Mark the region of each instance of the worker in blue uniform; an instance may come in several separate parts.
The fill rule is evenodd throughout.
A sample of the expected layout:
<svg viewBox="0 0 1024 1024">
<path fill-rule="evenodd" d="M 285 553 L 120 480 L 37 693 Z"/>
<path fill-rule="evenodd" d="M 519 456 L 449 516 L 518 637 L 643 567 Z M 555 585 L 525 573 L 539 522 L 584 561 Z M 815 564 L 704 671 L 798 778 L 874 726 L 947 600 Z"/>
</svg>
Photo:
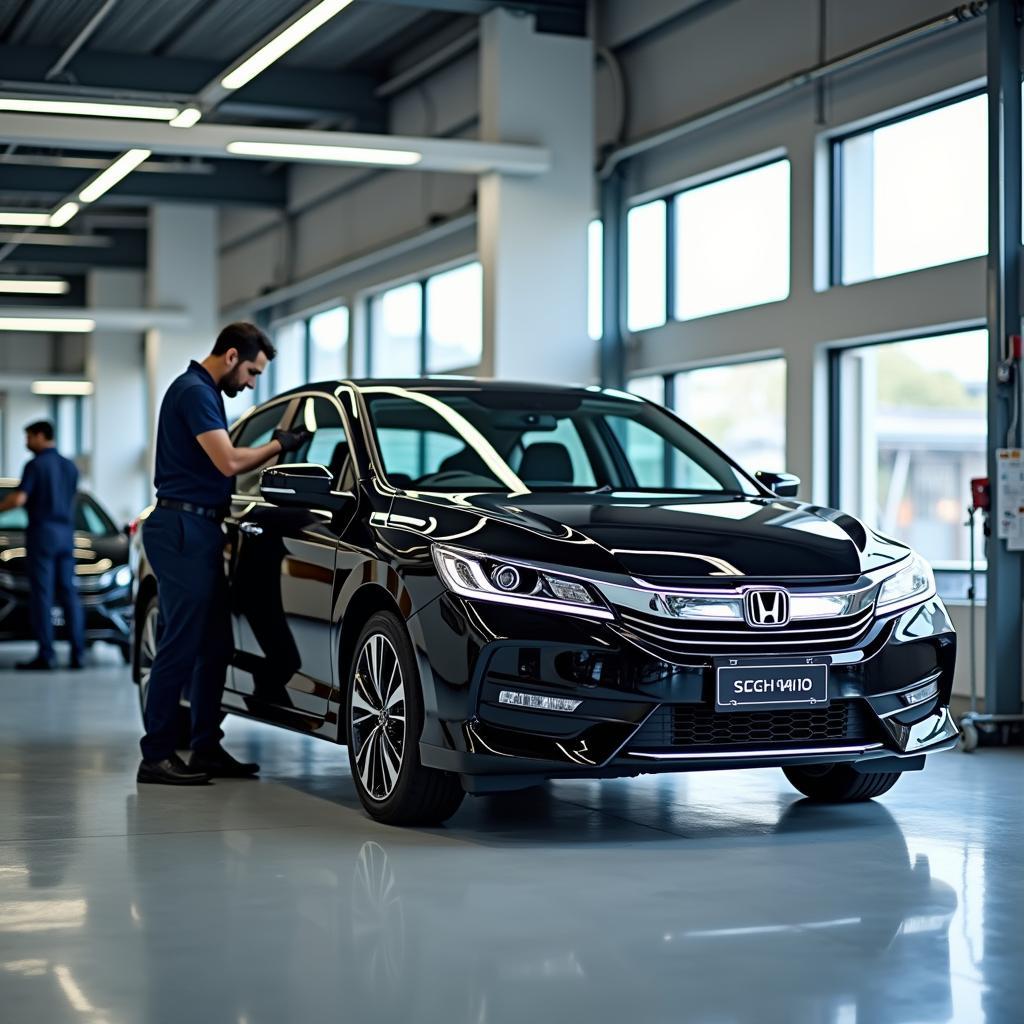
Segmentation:
<svg viewBox="0 0 1024 1024">
<path fill-rule="evenodd" d="M 311 436 L 305 431 L 275 431 L 271 441 L 254 448 L 234 448 L 229 437 L 223 398 L 253 387 L 276 351 L 262 331 L 251 323 L 233 323 L 222 329 L 209 356 L 192 364 L 167 389 L 159 413 L 155 465 L 156 507 L 143 524 L 143 548 L 158 580 L 159 636 L 147 688 L 138 782 L 178 785 L 206 784 L 212 777 L 245 777 L 257 774 L 259 765 L 238 761 L 221 747 L 221 700 L 232 644 L 223 559 L 224 536 L 221 524 L 230 507 L 235 474 L 251 471 L 285 451 L 295 451 Z M 187 766 L 176 752 L 178 712 L 182 691 L 188 694 L 191 712 L 191 755 Z"/>
<path fill-rule="evenodd" d="M 35 659 L 16 664 L 17 669 L 43 671 L 55 668 L 53 611 L 55 603 L 62 607 L 71 645 L 71 668 L 80 669 L 85 661 L 84 616 L 75 581 L 74 527 L 75 505 L 79 474 L 75 465 L 56 450 L 53 425 L 47 421 L 37 421 L 26 426 L 26 446 L 35 456 L 25 466 L 20 484 L 0 504 L 0 511 L 23 506 L 27 513 L 26 548 L 30 589 L 30 613 L 33 632 L 39 646 Z"/>
</svg>

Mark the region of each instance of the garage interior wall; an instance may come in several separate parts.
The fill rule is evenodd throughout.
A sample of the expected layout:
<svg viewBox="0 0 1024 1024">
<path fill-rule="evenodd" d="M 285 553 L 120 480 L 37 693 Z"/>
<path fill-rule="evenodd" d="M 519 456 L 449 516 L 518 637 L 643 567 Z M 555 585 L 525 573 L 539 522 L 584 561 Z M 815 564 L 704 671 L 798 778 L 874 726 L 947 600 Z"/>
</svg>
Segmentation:
<svg viewBox="0 0 1024 1024">
<path fill-rule="evenodd" d="M 985 323 L 985 259 L 981 257 L 842 287 L 827 287 L 829 192 L 828 138 L 836 132 L 980 88 L 985 72 L 984 18 L 920 42 L 657 148 L 626 163 L 626 205 L 673 193 L 703 178 L 784 155 L 791 168 L 790 289 L 785 301 L 662 325 L 627 338 L 627 373 L 632 377 L 766 356 L 783 356 L 786 375 L 786 468 L 803 478 L 802 497 L 828 504 L 828 354 L 830 347 L 891 337 L 922 336 Z M 382 288 L 475 257 L 475 179 L 463 176 L 294 166 L 287 169 L 289 204 L 285 216 L 259 211 L 225 211 L 220 224 L 221 307 L 235 316 L 257 309 L 272 322 L 335 302 L 351 308 L 351 370 L 362 371 L 366 297 Z M 836 0 L 714 1 L 650 0 L 642 3 L 596 3 L 593 14 L 597 163 L 603 153 L 817 64 L 949 11 L 949 3 L 912 0 L 897 5 L 875 0 L 850 5 Z M 472 51 L 393 98 L 389 126 L 395 132 L 473 137 L 478 133 L 479 54 Z M 969 608 L 955 597 L 948 602 L 957 627 L 966 632 Z M 960 658 L 956 691 L 966 693 L 968 664 Z M 259 298 L 287 286 L 280 302 Z M 979 649 L 978 680 L 983 685 L 983 651 Z M 423 54 L 442 41 L 424 40 Z"/>
</svg>

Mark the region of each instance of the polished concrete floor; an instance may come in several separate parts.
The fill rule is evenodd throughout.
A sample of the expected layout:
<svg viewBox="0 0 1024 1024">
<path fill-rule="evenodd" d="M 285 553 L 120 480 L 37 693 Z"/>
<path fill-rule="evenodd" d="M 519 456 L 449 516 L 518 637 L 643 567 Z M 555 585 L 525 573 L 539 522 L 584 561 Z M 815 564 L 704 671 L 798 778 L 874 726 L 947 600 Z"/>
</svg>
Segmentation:
<svg viewBox="0 0 1024 1024">
<path fill-rule="evenodd" d="M 138 711 L 126 671 L 112 659 L 79 675 L 16 675 L 7 669 L 19 651 L 0 649 L 0 1021 L 48 1024 L 355 1022 L 662 1022 L 840 1024 L 1024 1022 L 1024 752 L 1003 750 L 942 754 L 875 804 L 823 809 L 799 800 L 778 771 L 736 772 L 597 783 L 560 783 L 519 795 L 471 799 L 445 829 L 406 832 L 373 824 L 358 807 L 342 748 L 230 719 L 227 746 L 263 762 L 263 778 L 189 790 L 136 786 Z"/>
</svg>

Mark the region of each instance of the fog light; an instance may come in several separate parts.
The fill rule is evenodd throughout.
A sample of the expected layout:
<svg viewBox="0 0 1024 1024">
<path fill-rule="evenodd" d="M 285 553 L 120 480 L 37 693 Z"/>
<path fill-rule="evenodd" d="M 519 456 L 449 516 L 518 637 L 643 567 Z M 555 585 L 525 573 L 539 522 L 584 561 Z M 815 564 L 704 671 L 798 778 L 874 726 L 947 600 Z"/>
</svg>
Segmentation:
<svg viewBox="0 0 1024 1024">
<path fill-rule="evenodd" d="M 934 680 L 925 685 L 901 695 L 903 702 L 911 707 L 931 699 L 937 695 L 938 691 L 938 681 Z"/>
<path fill-rule="evenodd" d="M 544 696 L 508 690 L 502 690 L 499 694 L 499 703 L 526 708 L 549 711 L 569 713 L 575 711 L 583 701 L 557 697 Z"/>
</svg>

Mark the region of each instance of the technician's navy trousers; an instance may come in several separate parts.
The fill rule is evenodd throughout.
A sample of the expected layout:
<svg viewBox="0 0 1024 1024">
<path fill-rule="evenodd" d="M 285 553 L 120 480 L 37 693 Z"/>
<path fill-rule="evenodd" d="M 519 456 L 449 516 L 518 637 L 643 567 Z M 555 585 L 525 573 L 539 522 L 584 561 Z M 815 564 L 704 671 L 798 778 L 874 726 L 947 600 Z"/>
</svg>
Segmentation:
<svg viewBox="0 0 1024 1024">
<path fill-rule="evenodd" d="M 218 747 L 222 737 L 220 708 L 227 668 L 233 646 L 223 564 L 224 536 L 219 522 L 187 512 L 157 507 L 143 524 L 143 546 L 157 579 L 159 598 L 159 620 L 157 649 L 150 675 L 144 713 L 145 735 L 140 743 L 145 761 L 162 761 L 176 750 L 180 697 L 186 692 L 191 706 L 191 749 L 206 753 Z"/>
<path fill-rule="evenodd" d="M 80 661 L 84 658 L 85 645 L 84 632 L 84 614 L 74 579 L 75 573 L 74 536 L 71 525 L 58 523 L 43 523 L 29 528 L 26 535 L 27 565 L 30 582 L 30 615 L 33 631 L 38 644 L 38 656 L 51 664 L 54 660 L 54 631 L 52 611 L 56 603 L 63 609 L 73 658 Z"/>
</svg>

